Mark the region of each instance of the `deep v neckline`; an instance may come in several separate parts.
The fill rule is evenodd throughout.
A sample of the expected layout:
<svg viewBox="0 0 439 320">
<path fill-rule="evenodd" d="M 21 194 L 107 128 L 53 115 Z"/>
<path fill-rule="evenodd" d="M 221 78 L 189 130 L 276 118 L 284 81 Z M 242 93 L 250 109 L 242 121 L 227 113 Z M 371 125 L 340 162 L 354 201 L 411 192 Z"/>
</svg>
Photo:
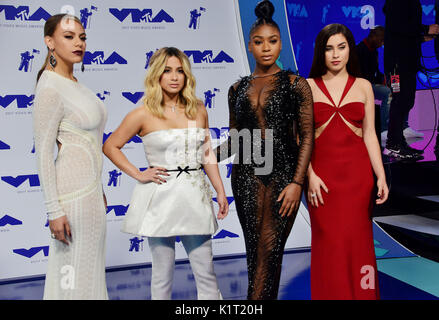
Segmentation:
<svg viewBox="0 0 439 320">
<path fill-rule="evenodd" d="M 248 92 L 248 89 L 255 86 L 254 85 L 251 81 L 258 78 L 251 75 L 250 74 L 248 81 L 248 83 L 246 91 L 246 97 L 250 106 L 250 107 L 253 111 L 257 112 L 261 110 L 264 110 L 272 96 L 270 93 L 273 89 L 273 88 L 268 87 L 272 84 L 269 84 L 261 88 L 261 89 L 257 95 L 256 105 L 252 103 L 252 101 Z M 272 81 L 275 87 L 277 82 L 279 81 L 279 77 L 282 71 L 284 71 L 285 70 L 281 70 L 271 75 L 268 75 L 272 77 Z M 268 93 L 263 102 L 263 104 L 259 104 L 260 98 L 262 94 L 262 93 L 267 86 L 268 88 Z"/>
<path fill-rule="evenodd" d="M 338 104 L 338 105 L 335 104 L 333 99 L 328 90 L 322 78 L 318 78 L 314 79 L 314 80 L 319 88 L 325 95 L 330 101 L 335 108 L 339 108 L 343 101 L 356 79 L 356 78 L 350 75 L 349 75 L 342 95 Z"/>
</svg>

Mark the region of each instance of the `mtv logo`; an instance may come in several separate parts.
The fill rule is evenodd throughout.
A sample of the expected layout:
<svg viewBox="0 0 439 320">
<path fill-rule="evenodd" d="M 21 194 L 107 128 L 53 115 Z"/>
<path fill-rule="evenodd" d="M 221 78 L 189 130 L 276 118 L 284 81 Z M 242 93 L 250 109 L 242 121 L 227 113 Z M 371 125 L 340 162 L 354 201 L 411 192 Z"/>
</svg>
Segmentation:
<svg viewBox="0 0 439 320">
<path fill-rule="evenodd" d="M 43 251 L 44 256 L 47 257 L 49 253 L 49 246 L 42 246 L 38 247 L 33 247 L 29 249 L 22 248 L 18 249 L 14 249 L 13 252 L 19 255 L 23 256 L 27 258 L 31 258 L 37 254 L 41 251 Z"/>
<path fill-rule="evenodd" d="M 22 221 L 19 220 L 12 217 L 8 215 L 4 215 L 0 220 L 0 227 L 3 227 L 7 225 L 19 225 L 23 224 Z"/>
<path fill-rule="evenodd" d="M 236 234 L 231 232 L 224 229 L 223 229 L 214 236 L 213 239 L 217 239 L 234 238 L 239 238 L 239 235 Z"/>
<path fill-rule="evenodd" d="M 8 150 L 12 148 L 7 144 L 0 140 L 0 150 Z"/>
<path fill-rule="evenodd" d="M 131 14 L 131 21 L 134 23 L 138 23 L 142 22 L 149 23 L 160 23 L 162 22 L 173 23 L 175 19 L 171 17 L 167 12 L 162 9 L 154 16 L 152 9 L 145 9 L 127 8 L 121 9 L 113 8 L 109 8 L 109 12 L 121 22 L 124 22 L 127 17 Z"/>
<path fill-rule="evenodd" d="M 17 188 L 21 185 L 26 181 L 29 180 L 29 183 L 30 187 L 36 187 L 40 186 L 40 183 L 39 178 L 37 174 L 33 174 L 31 175 L 20 175 L 16 177 L 10 176 L 2 176 L 1 179 L 2 180 L 16 188 Z"/>
<path fill-rule="evenodd" d="M 195 50 L 187 50 L 183 52 L 190 58 L 192 57 L 194 63 L 198 64 L 199 63 L 220 63 L 224 62 L 229 63 L 234 63 L 234 59 L 229 55 L 222 50 L 215 57 L 212 50 L 199 51 Z"/>
<path fill-rule="evenodd" d="M 48 21 L 46 20 L 52 16 L 46 10 L 40 7 L 32 14 L 30 12 L 29 6 L 20 6 L 16 7 L 11 5 L 0 5 L 0 13 L 4 10 L 6 20 L 15 21 L 15 20 L 28 21 L 39 21 L 43 20 Z"/>
<path fill-rule="evenodd" d="M 130 101 L 134 104 L 137 104 L 142 97 L 143 97 L 144 93 L 145 92 L 137 92 L 133 93 L 129 92 L 122 92 L 122 96 L 129 100 Z"/>
<path fill-rule="evenodd" d="M 104 57 L 104 51 L 96 51 L 92 53 L 93 52 L 86 51 L 84 56 L 83 63 L 88 65 L 95 64 L 102 65 L 102 64 L 106 65 L 119 64 L 127 64 L 127 60 L 121 56 L 116 52 L 113 52 L 106 60 Z"/>
<path fill-rule="evenodd" d="M 107 214 L 111 212 L 112 211 L 114 211 L 115 215 L 115 216 L 119 217 L 120 216 L 125 216 L 126 213 L 129 207 L 129 205 L 125 206 L 121 205 L 118 205 L 114 206 L 107 206 Z"/>
<path fill-rule="evenodd" d="M 3 108 L 7 108 L 14 100 L 16 100 L 18 109 L 19 108 L 26 108 L 33 105 L 34 95 L 26 96 L 28 95 L 7 95 L 3 96 L 0 96 L 0 104 Z"/>
</svg>

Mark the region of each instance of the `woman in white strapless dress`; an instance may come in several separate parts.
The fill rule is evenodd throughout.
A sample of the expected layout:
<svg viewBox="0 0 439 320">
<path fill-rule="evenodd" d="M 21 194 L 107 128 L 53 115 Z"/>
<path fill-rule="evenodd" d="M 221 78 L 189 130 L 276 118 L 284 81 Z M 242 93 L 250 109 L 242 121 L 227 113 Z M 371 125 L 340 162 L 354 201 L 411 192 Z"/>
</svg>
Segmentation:
<svg viewBox="0 0 439 320">
<path fill-rule="evenodd" d="M 228 204 L 216 161 L 211 148 L 207 112 L 203 104 L 195 95 L 195 80 L 191 72 L 190 63 L 186 55 L 179 50 L 171 47 L 158 50 L 151 59 L 145 82 L 146 90 L 142 105 L 129 113 L 115 132 L 107 139 L 103 149 L 106 156 L 119 168 L 138 182 L 133 192 L 132 199 L 121 231 L 140 236 L 147 236 L 152 256 L 152 270 L 151 293 L 152 299 L 170 299 L 175 260 L 175 237 L 180 236 L 188 256 L 196 280 L 198 299 L 222 299 L 213 268 L 211 237 L 217 230 L 217 219 L 224 219 L 228 212 Z M 139 135 L 142 139 L 149 168 L 142 172 L 126 158 L 121 149 L 135 135 Z M 210 187 L 205 178 L 205 172 L 217 193 L 219 211 L 216 218 L 213 209 Z"/>
</svg>

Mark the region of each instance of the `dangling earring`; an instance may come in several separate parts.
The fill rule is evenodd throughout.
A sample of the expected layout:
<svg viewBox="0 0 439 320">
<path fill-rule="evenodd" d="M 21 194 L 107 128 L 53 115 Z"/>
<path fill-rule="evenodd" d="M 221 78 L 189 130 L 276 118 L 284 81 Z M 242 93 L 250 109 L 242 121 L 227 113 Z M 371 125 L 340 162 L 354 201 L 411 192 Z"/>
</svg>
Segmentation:
<svg viewBox="0 0 439 320">
<path fill-rule="evenodd" d="M 49 60 L 50 66 L 51 64 L 52 69 L 54 69 L 57 63 L 56 59 L 53 53 L 54 52 L 54 48 L 53 50 L 52 48 L 51 53 Z"/>
<path fill-rule="evenodd" d="M 85 69 L 84 64 L 82 61 L 81 70 L 83 73 Z"/>
</svg>

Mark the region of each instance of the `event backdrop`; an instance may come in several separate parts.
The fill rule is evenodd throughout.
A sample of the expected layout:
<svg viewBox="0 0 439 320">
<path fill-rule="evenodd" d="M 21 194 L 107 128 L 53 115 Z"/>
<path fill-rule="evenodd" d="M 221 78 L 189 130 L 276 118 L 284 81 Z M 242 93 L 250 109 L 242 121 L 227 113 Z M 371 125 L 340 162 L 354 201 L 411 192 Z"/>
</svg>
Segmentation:
<svg viewBox="0 0 439 320">
<path fill-rule="evenodd" d="M 55 0 L 43 1 L 0 1 L 0 35 L 2 47 L 0 94 L 0 195 L 0 280 L 45 274 L 47 264 L 49 231 L 40 183 L 37 173 L 33 138 L 32 115 L 36 75 L 48 53 L 43 41 L 43 25 L 51 15 L 61 12 L 68 12 L 79 17 L 87 31 L 87 51 L 84 58 L 85 72 L 80 72 L 79 65 L 75 66 L 75 75 L 103 101 L 108 109 L 109 116 L 103 141 L 115 130 L 125 115 L 138 105 L 144 91 L 143 82 L 150 57 L 159 47 L 174 46 L 184 50 L 190 59 L 197 82 L 197 94 L 204 102 L 208 111 L 212 138 L 215 145 L 228 137 L 228 122 L 227 91 L 232 83 L 250 72 L 240 23 L 238 2 L 233 0 L 138 1 L 72 1 L 66 4 Z M 105 158 L 102 181 L 108 201 L 107 224 L 107 267 L 141 264 L 151 261 L 148 247 L 144 238 L 126 234 L 120 232 L 121 224 L 128 207 L 135 181 L 120 171 Z M 231 208 L 228 218 L 219 222 L 219 229 L 213 238 L 214 255 L 243 254 L 245 250 L 241 227 L 237 219 L 230 183 L 230 160 L 220 166 Z M 147 166 L 140 138 L 136 136 L 122 150 L 139 169 Z M 309 246 L 309 226 L 300 219 L 293 237 L 289 241 L 288 248 Z M 181 243 L 177 242 L 176 259 L 187 258 Z"/>
<path fill-rule="evenodd" d="M 46 272 L 49 233 L 42 192 L 37 172 L 32 127 L 32 114 L 36 75 L 43 62 L 47 52 L 43 42 L 43 26 L 48 17 L 59 12 L 67 12 L 78 15 L 86 28 L 87 38 L 87 52 L 84 59 L 85 73 L 80 72 L 78 64 L 74 74 L 106 104 L 109 115 L 103 141 L 115 130 L 125 115 L 138 105 L 144 91 L 143 82 L 151 55 L 162 46 L 175 46 L 185 51 L 189 57 L 197 80 L 197 94 L 204 102 L 208 111 L 211 136 L 215 146 L 228 137 L 227 91 L 230 85 L 253 69 L 254 63 L 246 48 L 250 26 L 255 21 L 254 10 L 256 0 L 180 0 L 129 0 L 121 2 L 114 0 L 72 0 L 66 3 L 54 0 L 42 1 L 23 0 L 17 1 L 1 0 L 0 5 L 0 35 L 2 52 L 0 86 L 0 280 L 40 275 Z M 383 24 L 382 1 L 338 1 L 272 0 L 276 7 L 275 18 L 281 28 L 283 48 L 278 64 L 306 76 L 311 64 L 315 36 L 324 25 L 331 22 L 345 23 L 351 28 L 358 40 L 367 35 L 369 28 L 376 24 Z M 129 204 L 135 181 L 120 171 L 105 158 L 102 180 L 108 200 L 107 225 L 107 268 L 148 263 L 150 256 L 146 239 L 122 233 L 120 228 Z M 230 215 L 219 223 L 219 231 L 212 237 L 215 256 L 242 254 L 245 250 L 241 227 L 237 218 L 230 183 L 230 159 L 219 165 L 230 204 Z M 310 226 L 306 208 L 302 205 L 286 247 L 290 248 L 310 247 Z M 136 136 L 122 150 L 139 169 L 147 166 L 140 138 Z M 187 258 L 181 243 L 177 242 L 177 259 Z"/>
</svg>

